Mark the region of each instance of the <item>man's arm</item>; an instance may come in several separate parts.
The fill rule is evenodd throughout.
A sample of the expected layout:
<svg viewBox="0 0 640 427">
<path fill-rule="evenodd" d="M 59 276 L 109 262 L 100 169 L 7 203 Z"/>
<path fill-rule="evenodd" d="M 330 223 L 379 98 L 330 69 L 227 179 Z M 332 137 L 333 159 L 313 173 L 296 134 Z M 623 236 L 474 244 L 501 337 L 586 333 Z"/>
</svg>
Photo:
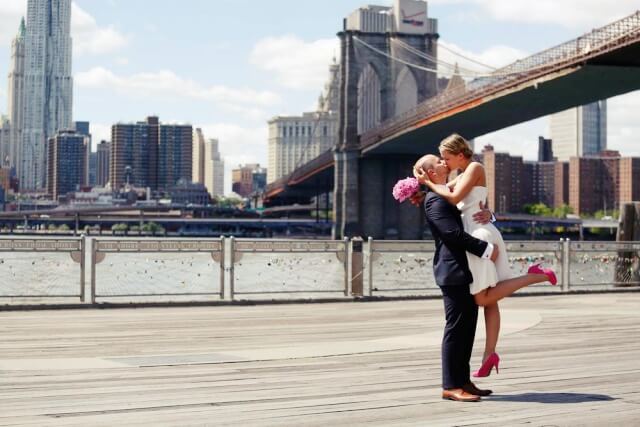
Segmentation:
<svg viewBox="0 0 640 427">
<path fill-rule="evenodd" d="M 426 202 L 425 207 L 428 221 L 435 228 L 442 239 L 447 246 L 460 248 L 477 256 L 482 257 L 486 250 L 489 244 L 485 241 L 476 238 L 465 232 L 456 220 L 452 216 L 452 212 L 448 208 L 447 202 L 440 198 L 432 198 Z M 497 256 L 497 247 L 494 247 L 491 259 L 494 260 Z"/>
</svg>

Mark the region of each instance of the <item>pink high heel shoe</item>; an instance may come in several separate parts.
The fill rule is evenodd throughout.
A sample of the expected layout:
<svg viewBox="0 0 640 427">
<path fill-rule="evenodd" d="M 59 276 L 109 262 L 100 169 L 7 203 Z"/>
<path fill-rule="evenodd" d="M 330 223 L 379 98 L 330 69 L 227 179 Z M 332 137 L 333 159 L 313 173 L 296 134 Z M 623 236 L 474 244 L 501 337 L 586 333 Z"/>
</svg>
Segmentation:
<svg viewBox="0 0 640 427">
<path fill-rule="evenodd" d="M 494 366 L 498 375 L 499 371 L 499 366 L 500 358 L 497 353 L 492 353 L 482 364 L 480 368 L 476 371 L 472 373 L 472 377 L 485 377 L 489 376 Z"/>
<path fill-rule="evenodd" d="M 555 273 L 552 269 L 544 268 L 540 266 L 540 263 L 538 263 L 533 265 L 528 268 L 528 273 L 531 274 L 543 274 L 547 276 L 548 280 L 552 285 L 556 285 L 557 283 L 557 279 Z"/>
</svg>

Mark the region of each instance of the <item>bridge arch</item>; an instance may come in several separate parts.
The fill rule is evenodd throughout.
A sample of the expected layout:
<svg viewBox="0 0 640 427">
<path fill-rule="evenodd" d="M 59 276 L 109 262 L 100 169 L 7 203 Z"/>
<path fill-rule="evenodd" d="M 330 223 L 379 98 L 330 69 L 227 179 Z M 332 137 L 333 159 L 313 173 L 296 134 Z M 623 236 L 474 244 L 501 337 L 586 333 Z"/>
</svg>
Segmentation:
<svg viewBox="0 0 640 427">
<path fill-rule="evenodd" d="M 399 73 L 395 83 L 395 110 L 394 108 L 395 115 L 401 114 L 418 105 L 418 85 L 416 77 L 411 69 L 405 65 Z"/>
<path fill-rule="evenodd" d="M 382 82 L 379 74 L 372 63 L 368 63 L 363 68 L 358 80 L 357 91 L 357 133 L 360 134 L 379 125 L 382 119 Z"/>
</svg>

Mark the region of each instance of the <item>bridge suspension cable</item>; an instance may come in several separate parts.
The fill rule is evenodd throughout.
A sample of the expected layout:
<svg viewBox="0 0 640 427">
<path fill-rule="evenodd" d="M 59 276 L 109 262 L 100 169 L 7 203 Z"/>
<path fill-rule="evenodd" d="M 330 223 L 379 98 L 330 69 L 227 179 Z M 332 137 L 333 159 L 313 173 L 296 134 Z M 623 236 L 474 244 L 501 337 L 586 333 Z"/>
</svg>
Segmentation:
<svg viewBox="0 0 640 427">
<path fill-rule="evenodd" d="M 484 73 L 481 71 L 473 70 L 473 69 L 461 66 L 458 63 L 452 64 L 418 49 L 398 39 L 393 38 L 391 41 L 401 47 L 419 57 L 435 63 L 440 66 L 447 68 L 449 72 L 455 73 L 461 70 L 468 74 L 478 75 Z M 462 55 L 458 55 L 464 59 L 476 63 L 492 70 L 497 69 L 488 65 L 480 63 Z M 442 44 L 437 46 L 443 46 Z"/>
</svg>

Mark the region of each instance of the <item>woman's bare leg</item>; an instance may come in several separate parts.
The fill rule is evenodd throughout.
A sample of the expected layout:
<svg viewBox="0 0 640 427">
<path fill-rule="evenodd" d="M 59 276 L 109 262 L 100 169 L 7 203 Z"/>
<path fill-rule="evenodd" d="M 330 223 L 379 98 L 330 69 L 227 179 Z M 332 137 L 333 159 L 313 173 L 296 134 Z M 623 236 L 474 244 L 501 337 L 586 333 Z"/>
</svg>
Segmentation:
<svg viewBox="0 0 640 427">
<path fill-rule="evenodd" d="M 495 287 L 491 287 L 484 290 L 474 296 L 477 305 L 485 307 L 489 305 L 497 303 L 501 299 L 506 297 L 514 293 L 518 290 L 529 285 L 543 282 L 548 280 L 547 275 L 541 274 L 527 274 L 527 275 L 505 280 L 497 283 Z"/>
<path fill-rule="evenodd" d="M 483 362 L 493 353 L 495 353 L 500 329 L 500 311 L 497 303 L 484 306 L 484 313 L 486 333 L 485 348 L 483 358 Z"/>
</svg>

